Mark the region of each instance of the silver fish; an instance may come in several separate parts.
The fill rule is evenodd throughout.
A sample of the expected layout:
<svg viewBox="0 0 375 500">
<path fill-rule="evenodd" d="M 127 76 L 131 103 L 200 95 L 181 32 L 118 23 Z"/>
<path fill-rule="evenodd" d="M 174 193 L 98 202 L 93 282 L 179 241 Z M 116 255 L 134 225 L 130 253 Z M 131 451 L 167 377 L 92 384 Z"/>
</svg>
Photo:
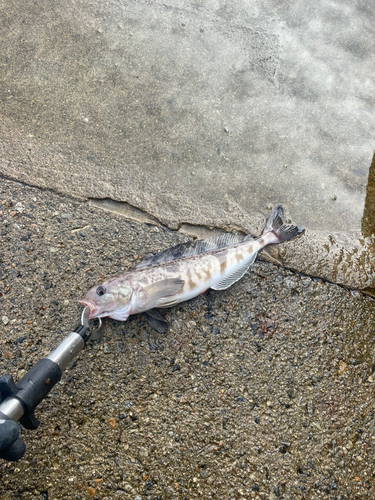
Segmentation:
<svg viewBox="0 0 375 500">
<path fill-rule="evenodd" d="M 79 302 L 90 309 L 90 318 L 108 317 L 118 320 L 125 321 L 131 314 L 146 313 L 146 318 L 150 325 L 159 332 L 165 332 L 169 324 L 156 309 L 168 307 L 193 298 L 203 293 L 208 289 L 221 290 L 226 289 L 243 277 L 261 249 L 270 244 L 280 243 L 291 239 L 302 233 L 304 229 L 298 226 L 285 224 L 282 206 L 277 206 L 273 211 L 261 236 L 257 240 L 248 235 L 244 237 L 238 234 L 228 233 L 213 238 L 180 244 L 144 260 L 127 272 L 105 280 L 98 286 L 93 287 Z"/>
</svg>

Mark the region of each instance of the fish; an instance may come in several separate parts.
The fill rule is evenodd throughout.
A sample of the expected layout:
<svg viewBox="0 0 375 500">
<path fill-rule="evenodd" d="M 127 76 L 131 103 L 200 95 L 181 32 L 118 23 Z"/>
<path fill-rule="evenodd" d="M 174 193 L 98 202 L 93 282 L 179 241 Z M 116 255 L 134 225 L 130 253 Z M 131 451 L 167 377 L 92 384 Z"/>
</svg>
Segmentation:
<svg viewBox="0 0 375 500">
<path fill-rule="evenodd" d="M 202 240 L 191 241 L 177 245 L 145 259 L 126 272 L 110 278 L 91 288 L 79 302 L 89 308 L 89 319 L 107 317 L 125 322 L 130 315 L 144 313 L 149 325 L 161 334 L 168 330 L 168 322 L 159 312 L 158 308 L 167 308 L 191 299 L 211 289 L 216 290 L 225 290 L 243 277 L 256 258 L 259 251 L 268 245 L 281 243 L 295 238 L 303 232 L 305 228 L 285 223 L 282 205 L 278 205 L 272 212 L 261 236 L 257 239 L 250 235 L 245 236 L 234 233 L 228 233 Z"/>
</svg>

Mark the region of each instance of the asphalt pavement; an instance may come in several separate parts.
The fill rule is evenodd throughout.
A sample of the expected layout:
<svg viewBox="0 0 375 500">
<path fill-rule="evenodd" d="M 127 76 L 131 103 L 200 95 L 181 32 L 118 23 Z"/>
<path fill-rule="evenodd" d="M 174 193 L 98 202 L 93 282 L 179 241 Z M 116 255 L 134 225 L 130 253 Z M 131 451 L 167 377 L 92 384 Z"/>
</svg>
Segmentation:
<svg viewBox="0 0 375 500">
<path fill-rule="evenodd" d="M 103 339 L 90 343 L 65 372 L 61 381 L 35 412 L 42 423 L 36 431 L 23 431 L 27 452 L 18 463 L 1 463 L 0 490 L 2 499 L 128 499 L 137 500 L 213 498 L 222 499 L 370 499 L 375 497 L 374 468 L 374 301 L 360 293 L 289 271 L 270 263 L 256 262 L 242 280 L 224 292 L 212 292 L 165 311 L 171 327 L 164 336 L 152 331 L 141 315 L 124 322 L 106 321 Z M 1 246 L 0 251 L 0 374 L 10 373 L 17 380 L 78 325 L 81 308 L 77 300 L 95 283 L 132 266 L 144 255 L 186 240 L 185 236 L 153 223 L 140 223 L 65 196 L 2 179 L 0 189 Z"/>
</svg>

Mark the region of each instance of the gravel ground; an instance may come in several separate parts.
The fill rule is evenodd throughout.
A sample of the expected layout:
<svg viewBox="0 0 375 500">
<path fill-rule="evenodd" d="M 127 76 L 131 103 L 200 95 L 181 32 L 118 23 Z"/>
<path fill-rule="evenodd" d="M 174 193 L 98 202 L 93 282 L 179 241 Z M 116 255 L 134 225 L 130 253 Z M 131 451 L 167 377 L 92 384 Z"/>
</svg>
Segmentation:
<svg viewBox="0 0 375 500">
<path fill-rule="evenodd" d="M 375 497 L 374 470 L 375 433 L 373 300 L 340 287 L 298 275 L 270 264 L 257 262 L 241 281 L 226 291 L 210 293 L 166 311 L 171 327 L 165 336 L 152 331 L 141 315 L 124 323 L 108 320 L 103 339 L 89 344 L 67 371 L 60 382 L 36 411 L 41 423 L 36 431 L 22 431 L 28 451 L 18 463 L 1 463 L 0 491 L 2 499 L 128 499 L 137 500 L 213 498 L 220 499 L 358 499 Z M 184 240 L 182 235 L 91 208 L 87 204 L 2 179 L 0 190 L 0 280 L 1 374 L 9 373 L 18 379 L 77 325 L 81 307 L 76 301 L 102 277 L 116 274 L 150 251 L 158 251 Z"/>
</svg>

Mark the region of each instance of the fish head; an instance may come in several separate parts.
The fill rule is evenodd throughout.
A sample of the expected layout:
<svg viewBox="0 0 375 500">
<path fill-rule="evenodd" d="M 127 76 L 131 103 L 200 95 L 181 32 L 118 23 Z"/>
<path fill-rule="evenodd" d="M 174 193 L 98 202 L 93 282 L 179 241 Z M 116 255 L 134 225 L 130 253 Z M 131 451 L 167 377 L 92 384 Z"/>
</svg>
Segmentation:
<svg viewBox="0 0 375 500">
<path fill-rule="evenodd" d="M 85 306 L 86 306 L 90 309 L 89 319 L 98 318 L 109 317 L 120 320 L 126 320 L 129 314 L 131 299 L 133 290 L 129 283 L 122 283 L 117 280 L 109 280 L 104 281 L 99 285 L 92 287 L 79 302 Z"/>
</svg>

